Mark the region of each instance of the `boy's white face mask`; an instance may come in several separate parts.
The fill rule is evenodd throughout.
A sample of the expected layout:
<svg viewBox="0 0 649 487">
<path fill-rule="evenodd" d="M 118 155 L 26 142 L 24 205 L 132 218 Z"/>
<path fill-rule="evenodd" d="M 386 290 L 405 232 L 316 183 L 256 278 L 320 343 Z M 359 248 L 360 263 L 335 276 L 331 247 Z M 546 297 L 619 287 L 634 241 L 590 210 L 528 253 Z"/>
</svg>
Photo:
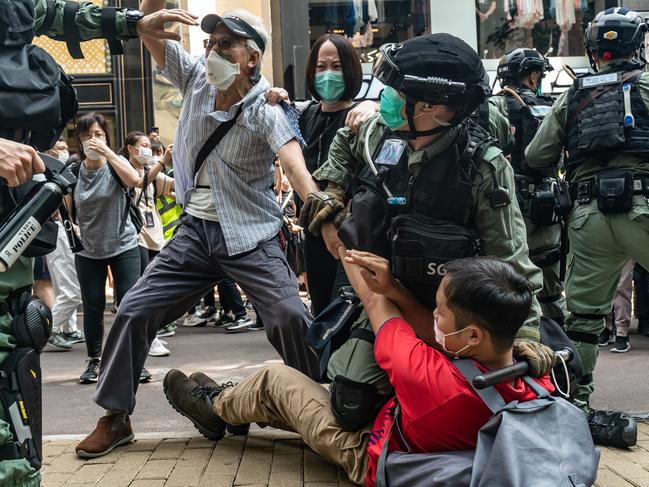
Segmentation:
<svg viewBox="0 0 649 487">
<path fill-rule="evenodd" d="M 434 321 L 434 325 L 435 341 L 439 344 L 443 351 L 452 356 L 459 357 L 461 352 L 462 352 L 471 346 L 468 344 L 456 351 L 451 351 L 446 348 L 445 342 L 445 338 L 448 336 L 455 335 L 460 333 L 467 329 L 467 327 L 457 331 L 448 333 L 443 333 L 439 328 L 437 322 L 437 318 Z"/>
</svg>

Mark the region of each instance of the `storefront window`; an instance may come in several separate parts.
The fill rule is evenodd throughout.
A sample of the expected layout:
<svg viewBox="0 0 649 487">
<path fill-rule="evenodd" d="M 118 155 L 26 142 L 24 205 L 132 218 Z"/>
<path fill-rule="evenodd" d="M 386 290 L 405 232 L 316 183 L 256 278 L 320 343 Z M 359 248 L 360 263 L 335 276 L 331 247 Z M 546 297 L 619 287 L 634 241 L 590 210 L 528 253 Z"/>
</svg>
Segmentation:
<svg viewBox="0 0 649 487">
<path fill-rule="evenodd" d="M 478 51 L 483 59 L 496 59 L 512 49 L 521 47 L 532 48 L 547 56 L 584 56 L 584 43 L 583 36 L 585 28 L 595 15 L 594 0 L 475 0 L 475 7 L 477 31 Z"/>
<path fill-rule="evenodd" d="M 336 33 L 347 36 L 358 50 L 362 63 L 372 63 L 378 51 L 378 47 L 384 43 L 399 42 L 430 32 L 430 0 L 309 0 L 309 21 L 311 46 L 322 35 L 328 33 Z"/>
</svg>

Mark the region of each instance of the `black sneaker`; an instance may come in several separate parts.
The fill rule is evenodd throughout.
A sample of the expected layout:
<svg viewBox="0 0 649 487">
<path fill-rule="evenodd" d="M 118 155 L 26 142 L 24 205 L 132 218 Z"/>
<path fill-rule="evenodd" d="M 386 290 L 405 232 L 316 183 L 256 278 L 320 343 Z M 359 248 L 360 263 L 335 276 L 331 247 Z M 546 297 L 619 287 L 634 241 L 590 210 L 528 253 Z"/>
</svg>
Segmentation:
<svg viewBox="0 0 649 487">
<path fill-rule="evenodd" d="M 234 323 L 234 317 L 228 313 L 221 311 L 216 319 L 212 324 L 217 327 L 228 326 Z"/>
<path fill-rule="evenodd" d="M 77 331 L 67 333 L 65 332 L 62 333 L 63 338 L 67 341 L 72 344 L 81 343 L 85 342 L 85 336 L 83 332 L 79 330 L 75 330 Z"/>
<path fill-rule="evenodd" d="M 226 423 L 214 411 L 212 404 L 212 398 L 219 394 L 223 389 L 234 384 L 231 383 L 214 387 L 202 387 L 179 370 L 171 369 L 166 375 L 163 381 L 164 392 L 171 406 L 178 412 L 189 419 L 203 436 L 212 441 L 217 441 L 225 437 Z"/>
<path fill-rule="evenodd" d="M 251 325 L 248 326 L 248 330 L 251 331 L 259 331 L 264 330 L 264 327 L 263 322 L 259 321 L 257 321 Z"/>
<path fill-rule="evenodd" d="M 604 329 L 600 334 L 598 337 L 598 346 L 603 347 L 604 347 L 610 344 L 615 343 L 615 336 L 608 329 Z"/>
<path fill-rule="evenodd" d="M 189 378 L 195 382 L 199 385 L 203 387 L 208 387 L 214 389 L 218 388 L 219 384 L 217 383 L 204 373 L 200 372 L 196 372 L 191 374 Z M 227 424 L 227 431 L 231 434 L 235 436 L 245 436 L 248 434 L 250 427 L 249 423 L 239 425 L 235 425 Z"/>
<path fill-rule="evenodd" d="M 630 349 L 630 345 L 629 338 L 627 337 L 616 336 L 615 340 L 615 344 L 610 350 L 610 352 L 615 353 L 627 353 Z"/>
<path fill-rule="evenodd" d="M 148 383 L 152 378 L 152 374 L 145 368 L 143 368 L 140 375 L 139 382 L 142 383 Z"/>
<path fill-rule="evenodd" d="M 623 412 L 605 411 L 596 411 L 592 410 L 587 414 L 587 418 L 594 443 L 604 446 L 611 446 L 620 448 L 624 448 L 634 446 L 637 440 L 637 425 L 635 419 L 628 414 Z"/>
<path fill-rule="evenodd" d="M 249 328 L 253 323 L 249 317 L 246 316 L 235 319 L 233 323 L 225 327 L 225 331 L 229 333 L 238 333 L 250 331 Z"/>
<path fill-rule="evenodd" d="M 81 374 L 80 379 L 80 383 L 83 384 L 96 383 L 98 379 L 100 363 L 100 359 L 91 359 L 87 361 L 88 365 L 85 371 Z"/>
</svg>

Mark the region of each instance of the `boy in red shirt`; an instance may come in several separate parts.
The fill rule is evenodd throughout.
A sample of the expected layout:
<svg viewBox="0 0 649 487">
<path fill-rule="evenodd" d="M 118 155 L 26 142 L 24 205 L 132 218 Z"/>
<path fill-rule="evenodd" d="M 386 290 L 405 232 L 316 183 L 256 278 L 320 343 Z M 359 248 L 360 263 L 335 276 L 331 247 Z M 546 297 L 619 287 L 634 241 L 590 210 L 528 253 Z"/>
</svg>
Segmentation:
<svg viewBox="0 0 649 487">
<path fill-rule="evenodd" d="M 416 325 L 416 329 L 404 320 L 390 297 L 403 292 L 390 274 L 388 261 L 364 252 L 348 251 L 345 257 L 345 270 L 369 317 L 376 336 L 374 349 L 377 362 L 387 373 L 397 396 L 386 403 L 377 416 L 373 427 L 354 432 L 342 431 L 331 411 L 330 396 L 326 389 L 294 369 L 281 365 L 266 367 L 237 385 L 219 385 L 200 372 L 189 377 L 177 370 L 170 371 L 164 379 L 165 394 L 174 408 L 191 420 L 201 433 L 213 441 L 224 437 L 227 425 L 257 422 L 300 433 L 305 441 L 313 450 L 344 469 L 354 483 L 374 486 L 377 463 L 385 437 L 394 420 L 394 406 L 397 399 L 401 406 L 401 430 L 411 449 L 417 452 L 464 450 L 475 448 L 479 429 L 491 418 L 491 413 L 466 380 L 452 364 L 452 357 L 472 358 L 483 371 L 505 367 L 513 363 L 512 346 L 518 330 L 529 314 L 532 298 L 529 282 L 515 271 L 511 265 L 496 259 L 482 257 L 459 260 L 449 264 L 436 296 L 437 306 L 426 326 Z M 525 401 L 537 397 L 521 379 L 495 386 L 506 401 Z M 391 451 L 404 449 L 392 435 L 389 446 Z M 551 382 L 546 375 L 539 383 L 552 391 Z"/>
</svg>

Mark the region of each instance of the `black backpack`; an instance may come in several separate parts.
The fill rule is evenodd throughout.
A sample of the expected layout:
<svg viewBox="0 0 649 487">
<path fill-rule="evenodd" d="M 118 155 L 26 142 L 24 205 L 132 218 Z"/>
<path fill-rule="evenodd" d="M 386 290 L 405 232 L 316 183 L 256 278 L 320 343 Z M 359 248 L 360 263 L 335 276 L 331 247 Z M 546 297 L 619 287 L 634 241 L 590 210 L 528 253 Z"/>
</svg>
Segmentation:
<svg viewBox="0 0 649 487">
<path fill-rule="evenodd" d="M 33 0 L 0 0 L 0 91 L 0 136 L 31 145 L 42 151 L 50 149 L 67 124 L 74 116 L 78 109 L 77 93 L 72 84 L 72 80 L 46 51 L 31 44 L 34 34 L 34 21 L 35 17 Z M 54 8 L 48 8 L 48 13 L 44 21 L 43 31 L 54 21 Z"/>
</svg>

